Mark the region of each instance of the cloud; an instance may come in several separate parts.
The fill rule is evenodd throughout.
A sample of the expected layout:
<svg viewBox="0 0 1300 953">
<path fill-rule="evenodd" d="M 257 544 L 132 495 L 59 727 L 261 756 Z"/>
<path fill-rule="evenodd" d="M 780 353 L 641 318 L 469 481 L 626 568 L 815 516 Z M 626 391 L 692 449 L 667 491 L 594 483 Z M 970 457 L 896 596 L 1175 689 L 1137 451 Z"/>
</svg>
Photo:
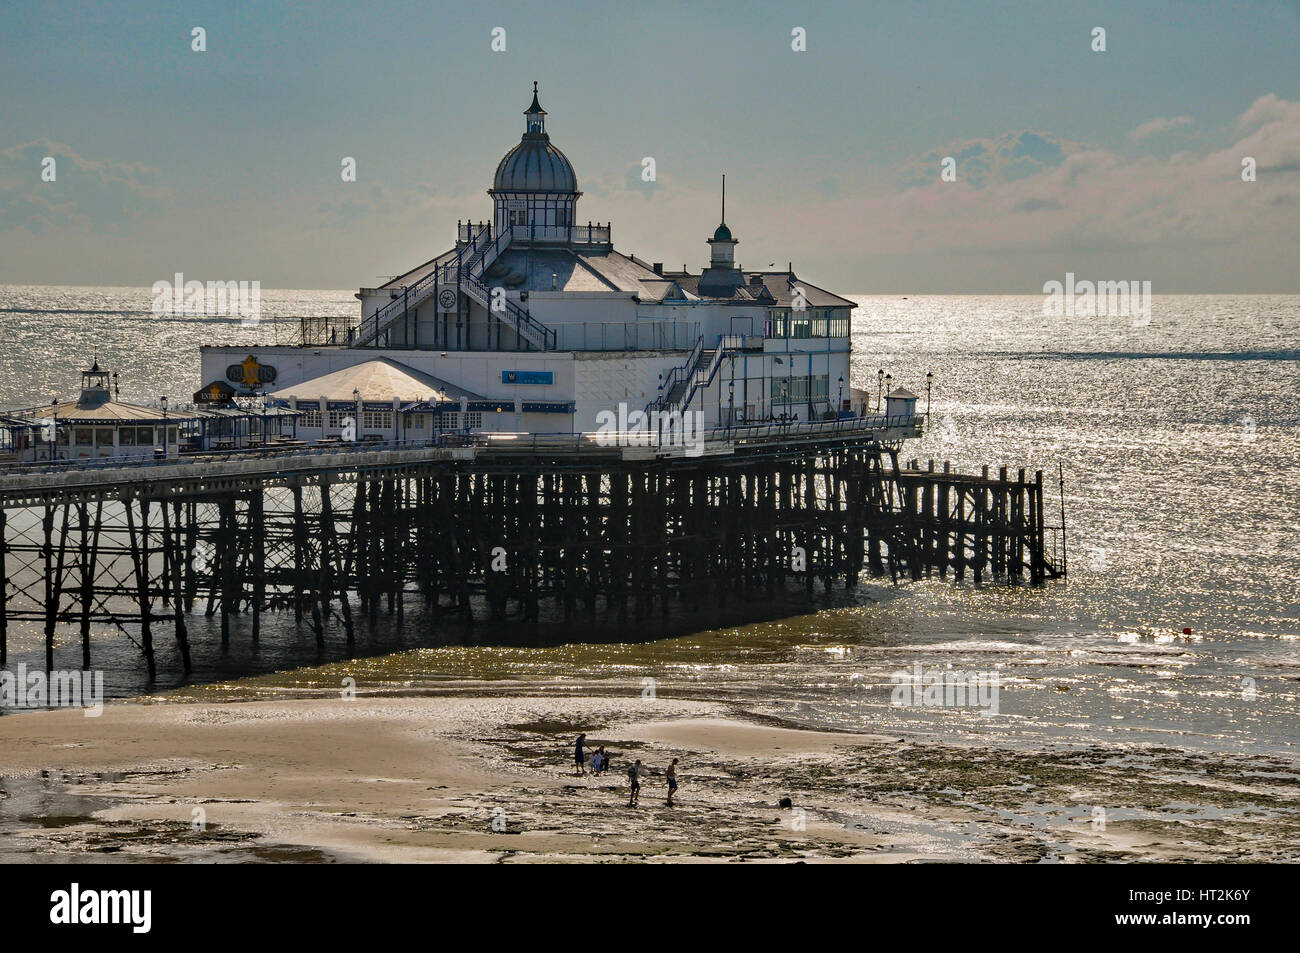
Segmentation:
<svg viewBox="0 0 1300 953">
<path fill-rule="evenodd" d="M 953 142 L 944 147 L 933 149 L 904 165 L 902 176 L 905 185 L 920 186 L 938 181 L 942 160 L 951 156 L 956 162 L 958 179 L 979 188 L 994 184 L 1025 179 L 1049 169 L 1058 167 L 1069 153 L 1080 148 L 1077 144 L 1046 133 L 1024 130 L 1004 134 L 994 139 L 976 139 Z"/>
<path fill-rule="evenodd" d="M 1129 133 L 1130 140 L 1136 143 L 1152 136 L 1159 135 L 1192 123 L 1192 118 L 1188 116 L 1176 116 L 1174 117 L 1157 117 L 1138 126 Z"/>
<path fill-rule="evenodd" d="M 840 236 L 845 245 L 868 254 L 971 252 L 1117 251 L 1157 247 L 1170 254 L 1187 245 L 1250 245 L 1264 249 L 1295 248 L 1299 227 L 1293 211 L 1300 198 L 1300 104 L 1269 95 L 1259 98 L 1241 115 L 1221 144 L 1170 156 L 1131 156 L 1094 146 L 1084 146 L 1044 133 L 1015 132 L 929 151 L 897 170 L 904 188 L 878 190 L 807 213 L 809 227 L 821 216 L 820 229 Z M 957 158 L 957 182 L 940 182 L 939 159 L 946 154 Z M 1257 159 L 1258 181 L 1250 183 L 1241 180 L 1242 160 L 1246 155 Z"/>
<path fill-rule="evenodd" d="M 46 139 L 39 139 L 0 150 L 0 217 L 9 229 L 23 228 L 34 233 L 63 229 L 78 229 L 100 234 L 118 232 L 131 223 L 159 210 L 166 195 L 159 185 L 158 170 L 145 165 L 94 160 L 81 156 L 71 146 Z M 42 180 L 45 157 L 54 159 L 55 181 Z"/>
</svg>

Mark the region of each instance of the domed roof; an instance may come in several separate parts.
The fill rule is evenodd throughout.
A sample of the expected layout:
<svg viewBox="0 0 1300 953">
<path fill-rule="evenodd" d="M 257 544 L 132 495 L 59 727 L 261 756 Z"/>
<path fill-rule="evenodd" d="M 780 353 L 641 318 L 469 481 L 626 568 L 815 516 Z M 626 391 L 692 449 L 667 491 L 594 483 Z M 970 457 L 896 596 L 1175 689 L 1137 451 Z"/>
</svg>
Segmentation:
<svg viewBox="0 0 1300 953">
<path fill-rule="evenodd" d="M 723 223 L 717 227 L 713 236 L 712 241 L 717 242 L 728 242 L 733 241 L 733 237 L 729 228 Z"/>
<path fill-rule="evenodd" d="M 546 111 L 541 107 L 535 81 L 532 101 L 525 113 L 526 120 L 525 131 L 519 143 L 505 155 L 499 164 L 494 178 L 493 191 L 508 192 L 536 192 L 577 193 L 576 176 L 571 163 L 562 152 L 551 144 L 545 128 Z"/>
<path fill-rule="evenodd" d="M 562 152 L 551 143 L 546 135 L 525 134 L 524 138 L 503 157 L 495 173 L 493 190 L 505 192 L 553 192 L 572 193 L 577 191 L 576 177 L 572 164 Z"/>
</svg>

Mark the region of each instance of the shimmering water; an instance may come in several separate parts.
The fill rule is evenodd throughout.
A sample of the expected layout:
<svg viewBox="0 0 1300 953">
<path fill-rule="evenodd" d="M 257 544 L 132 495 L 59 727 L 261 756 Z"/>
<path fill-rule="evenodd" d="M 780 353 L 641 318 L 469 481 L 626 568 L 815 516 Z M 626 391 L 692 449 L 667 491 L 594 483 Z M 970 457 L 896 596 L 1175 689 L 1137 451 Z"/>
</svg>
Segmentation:
<svg viewBox="0 0 1300 953">
<path fill-rule="evenodd" d="M 492 633 L 456 632 L 447 646 L 417 612 L 403 629 L 362 633 L 358 648 L 374 657 L 344 662 L 337 647 L 319 659 L 310 633 L 287 624 L 268 631 L 256 658 L 237 633 L 228 657 L 215 650 L 215 632 L 197 626 L 198 694 L 217 697 L 332 691 L 349 675 L 362 691 L 561 693 L 644 691 L 732 701 L 743 710 L 809 726 L 929 735 L 1036 747 L 1055 742 L 1162 743 L 1211 750 L 1295 753 L 1300 726 L 1300 296 L 1156 296 L 1149 325 L 1120 318 L 1044 317 L 1038 296 L 863 297 L 854 322 L 854 382 L 874 392 L 878 368 L 922 394 L 927 370 L 935 374 L 930 431 L 905 454 L 974 469 L 982 464 L 1065 470 L 1071 578 L 1034 591 L 937 581 L 900 585 L 868 584 L 847 606 L 772 622 L 641 643 L 526 648 L 475 644 Z M 121 373 L 124 399 L 187 395 L 198 388 L 197 345 L 287 338 L 296 314 L 353 314 L 355 299 L 343 292 L 263 292 L 263 311 L 285 317 L 257 331 L 221 319 L 154 319 L 147 289 L 0 288 L 0 405 L 17 406 L 71 391 L 92 354 Z M 999 674 L 999 713 L 891 706 L 891 672 L 927 667 Z M 143 691 L 135 648 L 107 632 L 96 640 L 96 660 L 119 695 Z M 14 633 L 13 661 L 41 658 L 37 632 Z M 222 676 L 254 665 L 262 669 L 306 667 L 227 682 Z M 70 636 L 58 649 L 71 667 L 78 659 Z"/>
</svg>

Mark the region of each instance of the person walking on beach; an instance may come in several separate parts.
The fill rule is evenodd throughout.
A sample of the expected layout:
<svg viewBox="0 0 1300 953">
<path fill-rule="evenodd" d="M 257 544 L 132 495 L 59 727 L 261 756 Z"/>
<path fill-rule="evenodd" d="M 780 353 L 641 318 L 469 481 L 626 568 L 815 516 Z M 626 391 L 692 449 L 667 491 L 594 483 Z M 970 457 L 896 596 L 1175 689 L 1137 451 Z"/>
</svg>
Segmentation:
<svg viewBox="0 0 1300 953">
<path fill-rule="evenodd" d="M 584 749 L 585 739 L 585 733 L 581 733 L 576 739 L 574 752 L 576 775 L 580 776 L 584 776 L 586 772 L 584 767 L 585 761 Z"/>
<path fill-rule="evenodd" d="M 628 768 L 628 775 L 630 783 L 630 798 L 628 806 L 633 807 L 637 806 L 639 799 L 640 784 L 639 779 L 641 768 L 641 762 L 638 758 L 633 765 Z"/>
<path fill-rule="evenodd" d="M 666 776 L 668 788 L 666 806 L 673 807 L 673 798 L 676 792 L 678 785 L 676 778 L 676 766 L 679 760 L 675 757 L 666 771 Z"/>
</svg>

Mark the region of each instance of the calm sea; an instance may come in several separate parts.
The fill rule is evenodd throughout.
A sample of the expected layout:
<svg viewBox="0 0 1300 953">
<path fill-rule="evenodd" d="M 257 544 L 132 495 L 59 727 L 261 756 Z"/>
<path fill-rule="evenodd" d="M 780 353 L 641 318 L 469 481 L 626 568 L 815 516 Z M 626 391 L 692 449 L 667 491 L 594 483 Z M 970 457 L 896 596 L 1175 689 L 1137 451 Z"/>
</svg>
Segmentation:
<svg viewBox="0 0 1300 953">
<path fill-rule="evenodd" d="M 229 655 L 221 656 L 212 630 L 196 626 L 198 695 L 237 698 L 332 690 L 341 672 L 355 676 L 362 690 L 405 692 L 638 692 L 653 677 L 660 692 L 733 701 L 738 709 L 807 726 L 919 734 L 1012 745 L 1165 743 L 1191 748 L 1295 755 L 1300 726 L 1300 296 L 1156 296 L 1149 324 L 1124 318 L 1044 317 L 1041 296 L 862 296 L 854 322 L 854 383 L 874 392 L 878 369 L 922 394 L 926 372 L 935 373 L 929 433 L 904 455 L 974 468 L 984 464 L 1064 470 L 1071 577 L 1036 590 L 932 581 L 897 586 L 871 583 L 844 606 L 766 623 L 639 643 L 524 648 L 482 644 L 461 632 L 452 643 L 415 613 L 401 632 L 385 624 L 359 638 L 365 660 L 344 662 L 337 646 L 318 658 L 310 634 L 285 623 L 254 656 L 237 631 Z M 355 299 L 347 292 L 263 291 L 261 329 L 222 319 L 156 318 L 147 288 L 0 288 L 0 406 L 20 406 L 71 394 L 91 359 L 119 372 L 124 399 L 187 398 L 198 386 L 199 344 L 290 340 L 299 315 L 354 315 Z M 919 663 L 927 669 L 999 673 L 1000 714 L 891 706 L 891 674 Z M 145 692 L 135 647 L 122 635 L 96 636 L 96 660 L 118 696 Z M 40 633 L 17 632 L 10 661 L 40 662 Z M 79 653 L 72 635 L 59 644 L 59 658 L 75 668 Z M 266 675 L 234 679 L 252 666 Z M 165 647 L 159 667 L 172 671 Z"/>
</svg>

